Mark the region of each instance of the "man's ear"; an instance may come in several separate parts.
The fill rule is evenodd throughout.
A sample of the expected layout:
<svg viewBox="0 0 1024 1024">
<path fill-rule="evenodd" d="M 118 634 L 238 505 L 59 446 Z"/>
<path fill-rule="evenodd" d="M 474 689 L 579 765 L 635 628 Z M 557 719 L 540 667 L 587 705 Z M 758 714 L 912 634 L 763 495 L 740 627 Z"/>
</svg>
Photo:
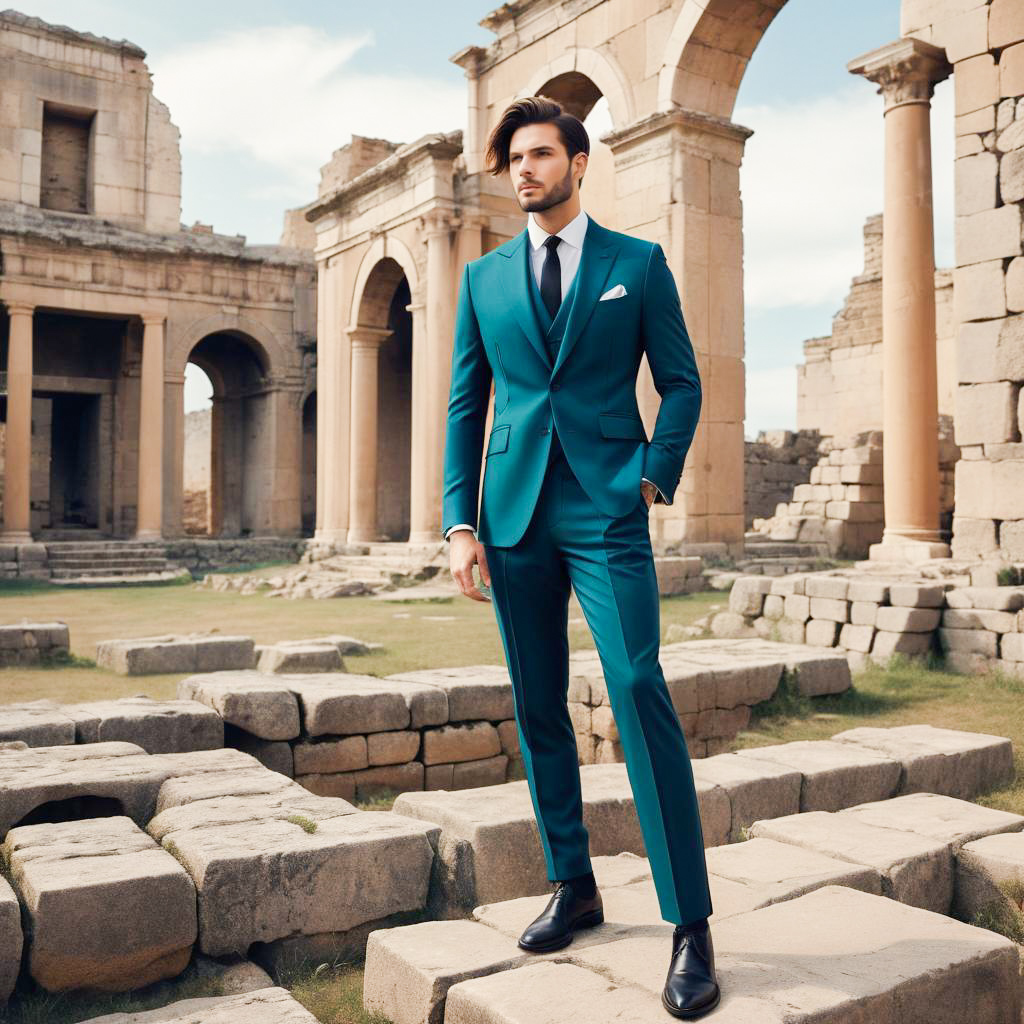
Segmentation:
<svg viewBox="0 0 1024 1024">
<path fill-rule="evenodd" d="M 582 184 L 582 179 L 586 172 L 588 160 L 588 155 L 581 151 L 575 155 L 573 159 L 574 175 L 580 184 Z"/>
</svg>

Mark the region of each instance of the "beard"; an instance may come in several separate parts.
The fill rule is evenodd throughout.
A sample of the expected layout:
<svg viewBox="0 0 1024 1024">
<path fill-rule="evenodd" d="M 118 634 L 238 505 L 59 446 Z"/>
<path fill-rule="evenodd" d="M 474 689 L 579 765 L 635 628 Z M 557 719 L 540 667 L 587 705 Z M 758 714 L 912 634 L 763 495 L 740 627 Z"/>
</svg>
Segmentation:
<svg viewBox="0 0 1024 1024">
<path fill-rule="evenodd" d="M 572 194 L 572 172 L 570 167 L 563 179 L 554 185 L 548 193 L 539 197 L 528 197 L 524 198 L 522 192 L 517 192 L 521 207 L 526 212 L 533 212 L 544 211 L 569 199 Z"/>
</svg>

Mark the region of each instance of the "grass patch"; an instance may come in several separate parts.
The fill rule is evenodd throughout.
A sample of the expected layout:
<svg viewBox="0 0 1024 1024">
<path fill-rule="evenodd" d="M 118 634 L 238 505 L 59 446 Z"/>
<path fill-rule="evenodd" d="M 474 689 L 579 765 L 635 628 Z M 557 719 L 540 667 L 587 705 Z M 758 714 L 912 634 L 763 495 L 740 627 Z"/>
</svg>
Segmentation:
<svg viewBox="0 0 1024 1024">
<path fill-rule="evenodd" d="M 316 832 L 317 828 L 317 822 L 305 816 L 297 814 L 293 814 L 284 819 L 289 822 L 297 825 L 303 829 L 307 833 L 312 834 Z"/>
<path fill-rule="evenodd" d="M 969 923 L 998 933 L 1019 944 L 1024 943 L 1024 882 L 1017 879 L 1010 879 L 997 883 L 997 887 L 1005 896 L 1006 900 L 994 900 L 984 906 L 973 915 Z"/>
<path fill-rule="evenodd" d="M 391 1024 L 390 1020 L 379 1013 L 366 1011 L 363 1006 L 363 979 L 365 956 L 343 958 L 338 955 L 325 962 L 305 957 L 278 967 L 275 983 L 287 988 L 295 999 L 323 1024 Z"/>
<path fill-rule="evenodd" d="M 96 1017 L 114 1013 L 134 1013 L 159 1008 L 180 1000 L 224 995 L 221 983 L 216 977 L 199 977 L 193 965 L 176 979 L 155 984 L 131 993 L 90 993 L 79 991 L 60 993 L 48 993 L 38 988 L 30 979 L 22 978 L 7 1007 L 0 1007 L 0 1024 L 75 1024 Z"/>
</svg>

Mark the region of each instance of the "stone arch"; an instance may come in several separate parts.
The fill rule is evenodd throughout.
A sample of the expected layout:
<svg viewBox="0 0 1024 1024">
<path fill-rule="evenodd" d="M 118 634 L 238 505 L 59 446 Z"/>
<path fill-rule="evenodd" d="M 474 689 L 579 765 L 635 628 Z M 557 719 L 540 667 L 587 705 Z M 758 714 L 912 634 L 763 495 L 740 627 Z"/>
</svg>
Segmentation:
<svg viewBox="0 0 1024 1024">
<path fill-rule="evenodd" d="M 383 261 L 388 260 L 397 265 L 408 282 L 411 294 L 417 296 L 420 286 L 420 279 L 415 259 L 407 245 L 398 238 L 382 234 L 373 241 L 364 254 L 354 279 L 351 305 L 350 320 L 352 329 L 361 325 L 378 327 L 386 325 L 387 303 L 401 276 L 396 276 L 390 292 L 382 298 L 387 286 L 379 275 L 375 276 L 374 272 Z M 370 301 L 367 311 L 371 309 L 379 318 L 372 321 L 362 319 L 365 299 Z M 380 305 L 385 302 L 382 318 Z M 368 282 L 371 292 L 367 293 Z"/>
<path fill-rule="evenodd" d="M 585 48 L 572 48 L 538 69 L 523 88 L 516 94 L 517 98 L 534 95 L 548 83 L 559 80 L 572 88 L 583 89 L 583 80 L 588 80 L 608 102 L 610 112 L 615 129 L 619 130 L 632 123 L 636 117 L 634 98 L 631 84 L 619 65 L 610 57 L 596 50 Z M 582 119 L 589 111 L 589 106 L 582 116 L 575 110 L 571 111 Z"/>
<path fill-rule="evenodd" d="M 193 321 L 174 339 L 169 347 L 167 364 L 182 370 L 189 360 L 193 349 L 206 337 L 213 334 L 227 334 L 239 337 L 246 341 L 259 359 L 264 376 L 278 376 L 290 360 L 280 339 L 264 324 L 257 320 L 242 314 L 216 313 Z"/>
<path fill-rule="evenodd" d="M 679 107 L 729 119 L 747 63 L 771 22 L 788 0 L 684 0 L 669 37 L 658 77 L 657 112 L 666 112 Z M 713 68 L 713 76 L 703 75 L 694 69 Z"/>
</svg>

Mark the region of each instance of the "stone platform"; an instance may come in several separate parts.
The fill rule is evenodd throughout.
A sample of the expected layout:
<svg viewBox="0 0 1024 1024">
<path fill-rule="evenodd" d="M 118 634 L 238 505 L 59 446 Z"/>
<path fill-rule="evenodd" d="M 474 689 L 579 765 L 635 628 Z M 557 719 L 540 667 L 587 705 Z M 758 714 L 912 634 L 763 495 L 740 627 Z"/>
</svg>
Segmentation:
<svg viewBox="0 0 1024 1024">
<path fill-rule="evenodd" d="M 82 1024 L 317 1024 L 317 1019 L 308 1011 L 284 988 L 272 986 L 240 994 L 182 1000 L 154 1010 L 110 1014 L 90 1019 Z"/>
</svg>

